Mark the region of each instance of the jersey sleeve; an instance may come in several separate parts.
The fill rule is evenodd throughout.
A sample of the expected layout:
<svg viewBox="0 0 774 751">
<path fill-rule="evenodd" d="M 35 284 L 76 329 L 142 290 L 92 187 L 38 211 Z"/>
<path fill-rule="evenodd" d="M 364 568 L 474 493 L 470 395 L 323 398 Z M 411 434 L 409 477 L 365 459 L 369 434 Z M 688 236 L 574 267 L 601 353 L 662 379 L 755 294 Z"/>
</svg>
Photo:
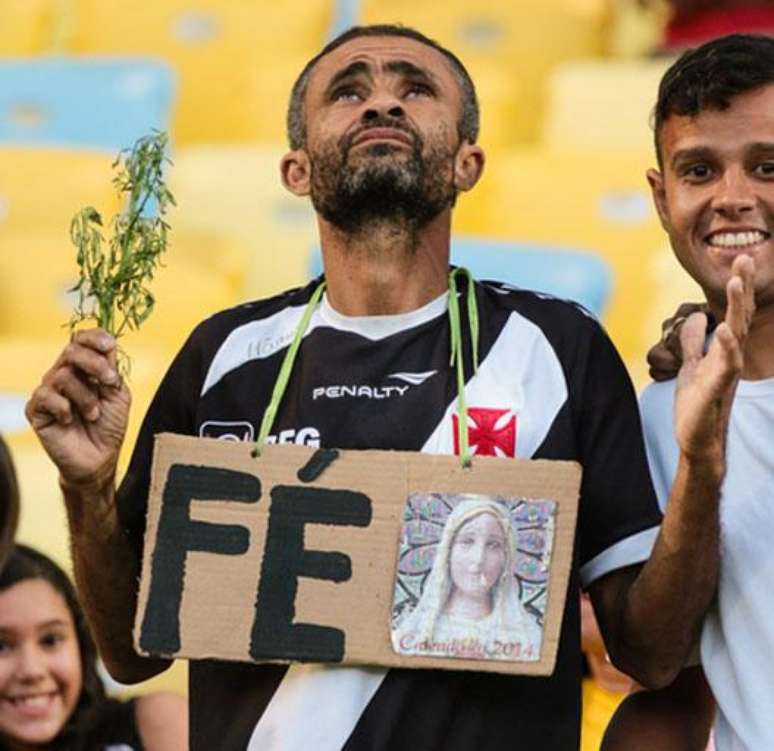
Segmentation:
<svg viewBox="0 0 774 751">
<path fill-rule="evenodd" d="M 164 432 L 188 435 L 194 434 L 196 407 L 204 375 L 202 371 L 200 349 L 198 345 L 199 333 L 197 328 L 173 361 L 156 391 L 143 420 L 130 460 L 129 465 L 117 493 L 117 508 L 120 521 L 138 555 L 141 555 L 145 529 L 145 522 L 155 435 Z"/>
<path fill-rule="evenodd" d="M 581 579 L 584 587 L 612 570 L 643 562 L 648 558 L 658 533 L 662 517 L 650 478 L 636 396 L 627 372 L 616 350 L 601 327 L 595 323 L 590 338 L 585 367 L 580 368 L 581 382 L 572 400 L 580 458 L 583 466 L 583 477 L 581 489 L 579 549 Z"/>
</svg>

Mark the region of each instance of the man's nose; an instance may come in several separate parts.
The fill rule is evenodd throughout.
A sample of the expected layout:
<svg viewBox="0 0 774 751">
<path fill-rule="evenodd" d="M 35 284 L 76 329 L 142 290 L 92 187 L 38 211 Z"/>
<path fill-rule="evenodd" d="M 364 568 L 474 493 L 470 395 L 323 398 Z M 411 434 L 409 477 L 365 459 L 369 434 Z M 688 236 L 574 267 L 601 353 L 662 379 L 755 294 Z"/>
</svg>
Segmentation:
<svg viewBox="0 0 774 751">
<path fill-rule="evenodd" d="M 388 116 L 395 119 L 401 119 L 405 116 L 405 112 L 399 99 L 389 92 L 382 92 L 374 95 L 368 100 L 367 105 L 363 113 L 362 118 L 363 122 L 366 123 Z"/>
<path fill-rule="evenodd" d="M 752 182 L 742 169 L 729 169 L 724 174 L 721 180 L 717 184 L 717 189 L 712 204 L 713 209 L 724 216 L 735 217 L 751 211 L 756 207 L 756 196 Z"/>
</svg>

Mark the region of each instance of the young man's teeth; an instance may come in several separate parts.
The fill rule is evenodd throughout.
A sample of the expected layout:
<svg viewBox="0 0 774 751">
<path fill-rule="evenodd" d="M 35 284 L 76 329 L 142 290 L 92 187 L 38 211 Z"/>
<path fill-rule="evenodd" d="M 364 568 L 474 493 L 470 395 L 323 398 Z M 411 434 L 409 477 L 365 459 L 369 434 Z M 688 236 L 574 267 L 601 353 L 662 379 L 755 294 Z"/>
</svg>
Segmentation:
<svg viewBox="0 0 774 751">
<path fill-rule="evenodd" d="M 757 231 L 749 231 L 735 233 L 731 232 L 721 233 L 711 236 L 709 242 L 711 245 L 723 247 L 737 247 L 757 244 L 765 239 L 764 233 Z"/>
</svg>

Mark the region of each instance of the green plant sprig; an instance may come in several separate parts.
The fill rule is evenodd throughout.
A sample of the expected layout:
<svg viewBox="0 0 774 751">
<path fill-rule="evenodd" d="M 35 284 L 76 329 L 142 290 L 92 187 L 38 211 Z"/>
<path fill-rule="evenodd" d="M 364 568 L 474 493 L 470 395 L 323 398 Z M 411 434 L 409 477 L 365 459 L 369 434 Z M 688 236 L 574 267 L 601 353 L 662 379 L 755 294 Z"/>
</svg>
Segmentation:
<svg viewBox="0 0 774 751">
<path fill-rule="evenodd" d="M 148 286 L 167 246 L 169 226 L 164 217 L 170 205 L 175 206 L 175 200 L 164 181 L 164 167 L 169 161 L 165 154 L 168 141 L 166 133 L 155 131 L 150 135 L 139 139 L 131 149 L 122 150 L 112 165 L 115 172 L 112 182 L 120 196 L 126 197 L 126 209 L 111 220 L 112 236 L 105 246 L 102 217 L 94 207 L 88 206 L 77 213 L 71 223 L 70 234 L 77 251 L 79 281 L 70 291 L 78 293 L 78 303 L 68 325 L 72 331 L 89 319 L 118 339 L 127 329 L 137 330 L 154 309 L 155 300 Z M 143 215 L 146 207 L 155 204 L 153 216 Z M 124 370 L 128 369 L 128 361 L 123 359 Z"/>
</svg>

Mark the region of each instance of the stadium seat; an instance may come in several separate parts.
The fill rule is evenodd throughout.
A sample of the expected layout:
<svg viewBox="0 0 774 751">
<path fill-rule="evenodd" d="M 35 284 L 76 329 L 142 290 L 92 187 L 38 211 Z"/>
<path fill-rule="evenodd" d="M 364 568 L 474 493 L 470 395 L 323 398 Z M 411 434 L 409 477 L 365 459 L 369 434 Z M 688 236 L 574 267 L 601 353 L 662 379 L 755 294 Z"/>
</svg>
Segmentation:
<svg viewBox="0 0 774 751">
<path fill-rule="evenodd" d="M 68 246 L 70 221 L 77 210 L 87 205 L 93 205 L 106 217 L 112 216 L 119 208 L 120 204 L 112 185 L 111 154 L 96 151 L 4 146 L 0 143 L 0 236 L 12 226 L 20 230 L 27 226 L 37 227 L 45 225 L 60 229 L 62 249 Z"/>
<path fill-rule="evenodd" d="M 281 185 L 279 163 L 284 149 L 246 146 L 200 147 L 180 148 L 170 175 L 171 187 L 178 201 L 174 222 L 177 229 L 219 236 L 232 244 L 229 256 L 214 260 L 237 272 L 241 269 L 245 276 L 243 295 L 248 298 L 263 297 L 304 282 L 307 272 L 306 265 L 307 253 L 316 236 L 314 214 L 308 200 L 294 197 Z"/>
<path fill-rule="evenodd" d="M 652 148 L 653 136 L 650 124 L 650 115 L 656 100 L 659 80 L 672 60 L 660 58 L 649 60 L 588 60 L 567 62 L 558 66 L 549 78 L 545 122 L 540 141 L 544 147 L 564 150 L 573 149 L 647 150 Z"/>
<path fill-rule="evenodd" d="M 598 317 L 603 314 L 612 285 L 612 274 L 607 264 L 593 252 L 574 249 L 458 236 L 452 239 L 451 262 L 469 269 L 477 279 L 502 281 L 514 286 L 545 293 L 561 298 L 578 302 Z"/>
<path fill-rule="evenodd" d="M 78 278 L 74 249 L 63 243 L 63 234 L 59 229 L 27 227 L 21 230 L 11 228 L 0 235 L 3 252 L 0 256 L 0 335 L 52 337 L 67 330 L 63 328 L 70 317 L 77 296 L 71 290 Z M 178 258 L 170 251 L 164 258 L 164 266 L 158 270 L 150 288 L 156 299 L 156 309 L 139 332 L 131 336 L 144 346 L 160 348 L 169 353 L 175 352 L 196 323 L 216 310 L 236 304 L 238 298 L 224 280 L 190 260 Z"/>
<path fill-rule="evenodd" d="M 523 149 L 506 154 L 502 153 L 489 160 L 481 184 L 459 199 L 454 222 L 454 232 L 494 238 L 520 237 L 523 241 L 573 247 L 593 248 L 613 271 L 613 290 L 604 320 L 607 328 L 637 383 L 643 383 L 646 373 L 644 354 L 660 333 L 660 322 L 682 301 L 702 298 L 697 288 L 677 266 L 651 203 L 644 171 L 656 163 L 651 151 L 565 151 L 538 149 Z"/>
<path fill-rule="evenodd" d="M 5 56 L 38 54 L 48 50 L 52 40 L 52 18 L 58 0 L 4 0 L 0 6 L 0 55 Z"/>
<path fill-rule="evenodd" d="M 612 276 L 607 264 L 591 252 L 573 249 L 458 236 L 451 239 L 451 263 L 467 268 L 476 279 L 501 281 L 516 287 L 542 292 L 556 297 L 581 303 L 586 309 L 598 316 L 603 313 L 611 287 Z M 316 276 L 322 272 L 322 260 L 318 246 L 311 251 L 309 264 L 310 276 Z"/>
<path fill-rule="evenodd" d="M 284 133 L 284 113 L 291 84 L 303 65 L 321 46 L 332 17 L 332 3 L 328 0 L 307 0 L 299 7 L 248 0 L 157 0 L 153 2 L 106 3 L 102 0 L 74 0 L 77 21 L 69 41 L 69 49 L 79 53 L 102 54 L 141 54 L 161 57 L 173 66 L 179 77 L 180 87 L 173 130 L 174 140 L 179 144 L 256 140 L 281 141 Z"/>
<path fill-rule="evenodd" d="M 449 0 L 443 4 L 418 3 L 414 0 L 394 0 L 388 4 L 377 0 L 364 0 L 361 18 L 364 23 L 388 23 L 397 21 L 415 27 L 455 52 L 469 70 L 479 90 L 483 119 L 482 142 L 487 146 L 509 146 L 536 140 L 543 107 L 544 85 L 547 74 L 556 63 L 573 58 L 598 55 L 603 52 L 607 2 L 599 0 L 580 3 L 575 0 L 548 0 L 538 3 L 527 0 L 495 0 L 482 4 L 471 3 L 467 0 Z"/>
<path fill-rule="evenodd" d="M 81 59 L 57 56 L 36 58 L 0 60 L 0 143 L 23 145 L 74 147 L 108 150 L 112 153 L 129 146 L 152 129 L 166 130 L 174 85 L 173 76 L 169 67 L 159 62 L 142 59 Z"/>
</svg>

